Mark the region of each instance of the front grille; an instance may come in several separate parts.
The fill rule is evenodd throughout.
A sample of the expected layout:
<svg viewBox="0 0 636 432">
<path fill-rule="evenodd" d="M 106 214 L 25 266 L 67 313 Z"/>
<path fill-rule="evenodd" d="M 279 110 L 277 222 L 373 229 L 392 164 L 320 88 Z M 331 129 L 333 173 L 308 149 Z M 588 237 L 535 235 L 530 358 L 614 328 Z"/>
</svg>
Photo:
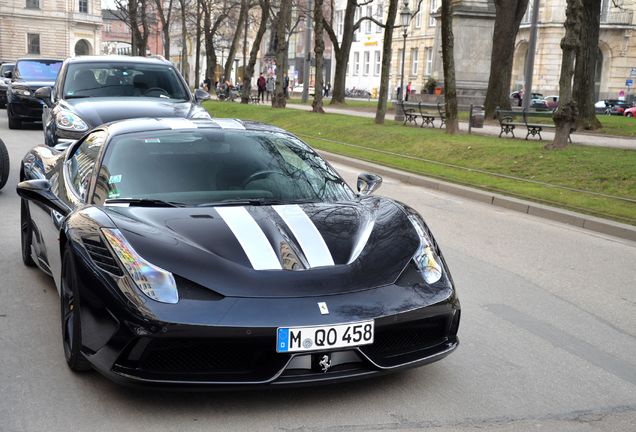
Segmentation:
<svg viewBox="0 0 636 432">
<path fill-rule="evenodd" d="M 82 241 L 85 247 L 93 261 L 99 268 L 105 271 L 118 276 L 122 276 L 123 272 L 118 265 L 117 262 L 101 239 L 96 240 L 87 238 L 82 238 Z"/>
<path fill-rule="evenodd" d="M 376 328 L 373 344 L 361 348 L 361 350 L 380 366 L 389 366 L 401 363 L 404 357 L 413 357 L 412 355 L 432 348 L 445 342 L 448 336 L 448 320 L 447 316 L 441 316 L 404 323 L 384 326 Z"/>
<path fill-rule="evenodd" d="M 125 369 L 127 373 L 147 378 L 189 380 L 224 381 L 263 381 L 275 376 L 288 361 L 290 355 L 275 353 L 275 341 L 271 338 L 247 339 L 243 341 L 199 339 L 167 339 L 142 339 L 118 361 L 118 366 Z M 135 354 L 144 344 L 145 348 L 141 354 Z"/>
</svg>

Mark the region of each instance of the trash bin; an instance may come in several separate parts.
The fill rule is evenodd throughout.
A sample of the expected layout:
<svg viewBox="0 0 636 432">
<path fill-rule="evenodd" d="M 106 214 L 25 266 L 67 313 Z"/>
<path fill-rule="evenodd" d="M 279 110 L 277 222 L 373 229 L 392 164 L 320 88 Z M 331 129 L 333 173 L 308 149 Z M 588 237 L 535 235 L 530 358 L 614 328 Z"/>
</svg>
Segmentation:
<svg viewBox="0 0 636 432">
<path fill-rule="evenodd" d="M 483 128 L 484 122 L 484 111 L 477 108 L 473 108 L 470 119 L 470 124 L 471 128 Z"/>
</svg>

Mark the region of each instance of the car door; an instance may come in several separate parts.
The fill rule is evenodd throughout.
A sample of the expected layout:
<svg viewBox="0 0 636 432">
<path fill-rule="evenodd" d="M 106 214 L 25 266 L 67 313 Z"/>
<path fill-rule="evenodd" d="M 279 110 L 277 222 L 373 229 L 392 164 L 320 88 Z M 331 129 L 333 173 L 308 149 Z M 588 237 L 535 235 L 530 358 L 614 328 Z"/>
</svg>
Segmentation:
<svg viewBox="0 0 636 432">
<path fill-rule="evenodd" d="M 91 133 L 70 149 L 62 166 L 57 175 L 52 176 L 50 180 L 53 192 L 72 210 L 86 202 L 95 166 L 106 137 L 106 132 L 99 130 Z M 60 231 L 66 217 L 52 209 L 36 205 L 30 205 L 31 218 L 36 226 L 40 243 L 38 259 L 41 266 L 53 276 L 55 283 L 59 287 L 61 271 L 61 257 L 59 251 L 59 245 Z"/>
</svg>

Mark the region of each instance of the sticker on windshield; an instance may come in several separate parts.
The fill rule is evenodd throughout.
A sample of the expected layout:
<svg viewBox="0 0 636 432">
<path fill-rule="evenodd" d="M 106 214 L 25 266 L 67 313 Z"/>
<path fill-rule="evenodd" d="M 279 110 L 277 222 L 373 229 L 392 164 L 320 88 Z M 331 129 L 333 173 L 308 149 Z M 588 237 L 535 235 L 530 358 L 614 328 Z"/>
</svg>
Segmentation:
<svg viewBox="0 0 636 432">
<path fill-rule="evenodd" d="M 148 143 L 159 143 L 161 142 L 159 138 L 147 138 L 143 140 L 145 141 L 143 142 Z"/>
<path fill-rule="evenodd" d="M 121 183 L 122 177 L 122 175 L 111 175 L 108 182 L 110 184 L 114 184 Z"/>
<path fill-rule="evenodd" d="M 117 189 L 115 189 L 108 192 L 108 198 L 110 199 L 117 198 L 121 195 Z"/>
</svg>

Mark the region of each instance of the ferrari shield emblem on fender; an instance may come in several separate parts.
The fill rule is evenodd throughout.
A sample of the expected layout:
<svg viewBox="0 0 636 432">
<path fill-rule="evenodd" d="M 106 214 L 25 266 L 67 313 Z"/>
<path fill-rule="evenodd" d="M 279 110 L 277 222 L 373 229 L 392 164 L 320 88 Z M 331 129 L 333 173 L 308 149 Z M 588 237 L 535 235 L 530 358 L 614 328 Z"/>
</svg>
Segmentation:
<svg viewBox="0 0 636 432">
<path fill-rule="evenodd" d="M 329 312 L 326 302 L 318 302 L 318 306 L 321 314 L 324 315 L 330 314 L 329 313 Z"/>
</svg>

